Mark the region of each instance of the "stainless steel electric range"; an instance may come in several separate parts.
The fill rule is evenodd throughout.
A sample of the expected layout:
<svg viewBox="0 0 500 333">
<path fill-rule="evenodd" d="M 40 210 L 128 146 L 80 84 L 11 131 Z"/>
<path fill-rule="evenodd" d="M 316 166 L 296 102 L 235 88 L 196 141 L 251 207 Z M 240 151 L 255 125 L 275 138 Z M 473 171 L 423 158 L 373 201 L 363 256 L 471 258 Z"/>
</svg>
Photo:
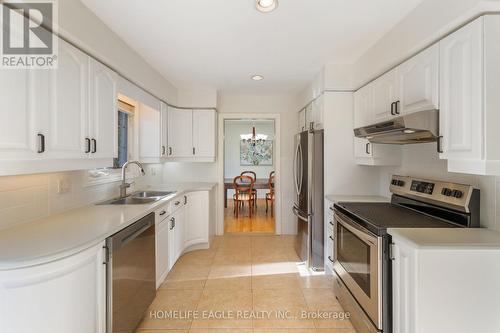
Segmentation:
<svg viewBox="0 0 500 333">
<path fill-rule="evenodd" d="M 334 263 L 335 281 L 334 286 L 337 297 L 345 310 L 351 313 L 353 324 L 359 333 L 370 332 L 392 333 L 392 300 L 391 237 L 387 232 L 387 228 L 456 228 L 479 227 L 479 190 L 467 185 L 421 179 L 402 176 L 393 176 L 390 185 L 392 195 L 390 203 L 342 202 L 336 203 L 332 208 L 334 212 Z"/>
</svg>

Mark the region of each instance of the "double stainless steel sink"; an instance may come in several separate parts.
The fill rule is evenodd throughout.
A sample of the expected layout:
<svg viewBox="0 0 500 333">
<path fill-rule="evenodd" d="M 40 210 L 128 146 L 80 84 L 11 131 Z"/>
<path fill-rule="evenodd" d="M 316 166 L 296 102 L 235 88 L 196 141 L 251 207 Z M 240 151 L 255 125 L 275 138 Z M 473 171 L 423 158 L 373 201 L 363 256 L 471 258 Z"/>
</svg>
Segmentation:
<svg viewBox="0 0 500 333">
<path fill-rule="evenodd" d="M 111 199 L 101 203 L 98 203 L 98 205 L 125 205 L 144 204 L 154 202 L 162 199 L 168 196 L 170 196 L 176 193 L 176 191 L 139 191 L 131 194 L 126 197 L 122 198 L 117 198 Z"/>
</svg>

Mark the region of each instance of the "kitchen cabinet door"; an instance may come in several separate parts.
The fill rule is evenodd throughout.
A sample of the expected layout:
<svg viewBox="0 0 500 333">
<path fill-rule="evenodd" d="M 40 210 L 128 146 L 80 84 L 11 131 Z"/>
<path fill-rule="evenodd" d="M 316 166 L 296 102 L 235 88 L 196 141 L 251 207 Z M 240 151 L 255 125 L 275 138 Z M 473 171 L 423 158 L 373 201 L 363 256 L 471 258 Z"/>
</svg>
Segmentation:
<svg viewBox="0 0 500 333">
<path fill-rule="evenodd" d="M 398 105 L 398 111 L 403 115 L 426 110 L 439 109 L 439 45 L 435 44 L 404 63 L 399 68 L 399 74 L 400 102 Z"/>
<path fill-rule="evenodd" d="M 160 162 L 162 150 L 161 140 L 162 140 L 161 132 L 162 118 L 162 114 L 160 108 L 160 100 L 153 99 L 155 103 L 150 103 L 151 105 L 141 103 L 139 107 L 139 149 L 140 161 L 144 163 L 156 163 Z"/>
<path fill-rule="evenodd" d="M 167 105 L 163 102 L 162 101 L 160 105 L 161 111 L 161 156 L 162 158 L 167 156 L 168 140 L 168 109 Z"/>
<path fill-rule="evenodd" d="M 76 159 L 87 158 L 90 141 L 89 130 L 89 56 L 62 40 L 59 40 L 58 68 L 45 71 L 39 76 L 46 76 L 48 91 L 48 107 L 45 112 L 41 112 L 40 117 L 37 121 L 45 131 L 46 151 L 44 157 L 58 159 Z"/>
<path fill-rule="evenodd" d="M 0 161 L 9 160 L 31 160 L 41 158 L 37 152 L 40 148 L 37 135 L 40 134 L 46 135 L 47 133 L 35 127 L 35 116 L 39 106 L 36 101 L 39 87 L 35 87 L 34 76 L 35 70 L 15 69 L 17 70 L 2 70 L 0 77 L 0 99 L 2 103 L 0 110 Z"/>
<path fill-rule="evenodd" d="M 310 125 L 313 120 L 313 108 L 312 103 L 310 103 L 306 106 L 305 111 L 305 130 L 309 130 L 311 125 Z"/>
<path fill-rule="evenodd" d="M 169 226 L 170 228 L 169 218 L 165 218 L 156 225 L 156 288 L 158 289 L 165 279 L 169 271 Z"/>
<path fill-rule="evenodd" d="M 298 131 L 299 133 L 305 131 L 306 127 L 306 120 L 305 113 L 306 113 L 305 109 L 302 109 L 298 114 L 298 124 L 299 122 Z"/>
<path fill-rule="evenodd" d="M 373 149 L 372 145 L 367 139 L 354 137 L 354 148 L 355 158 L 371 158 L 373 155 Z"/>
<path fill-rule="evenodd" d="M 440 49 L 440 133 L 442 137 L 440 158 L 453 159 L 481 160 L 483 156 L 482 145 L 483 129 L 483 21 L 481 17 L 443 39 L 439 44 Z"/>
<path fill-rule="evenodd" d="M 321 95 L 315 99 L 312 103 L 312 121 L 316 130 L 323 129 L 323 122 L 324 102 L 324 95 Z"/>
<path fill-rule="evenodd" d="M 90 136 L 93 140 L 91 157 L 96 158 L 114 158 L 118 156 L 117 114 L 117 77 L 115 73 L 105 66 L 94 59 L 90 59 Z"/>
<path fill-rule="evenodd" d="M 185 209 L 186 213 L 185 220 L 185 248 L 198 244 L 208 244 L 209 240 L 209 234 L 208 230 L 209 224 L 209 191 L 200 191 L 198 192 L 193 192 L 188 194 L 187 197 Z"/>
<path fill-rule="evenodd" d="M 371 102 L 372 118 L 374 123 L 386 121 L 393 117 L 392 109 L 392 103 L 398 101 L 399 97 L 398 68 L 395 68 L 374 81 L 370 84 L 372 93 Z"/>
<path fill-rule="evenodd" d="M 393 331 L 400 333 L 413 333 L 414 331 L 415 324 L 411 314 L 413 314 L 415 310 L 415 292 L 416 288 L 415 281 L 416 275 L 414 254 L 411 249 L 401 244 L 393 244 L 392 247 L 393 258 L 392 267 L 393 291 Z"/>
<path fill-rule="evenodd" d="M 106 333 L 106 272 L 104 262 L 104 242 L 93 247 L 66 258 L 40 265 L 13 270 L 0 272 L 0 332 L 30 333 L 34 332 L 67 333 Z"/>
<path fill-rule="evenodd" d="M 354 128 L 357 128 L 373 124 L 372 123 L 372 119 L 371 100 L 372 97 L 371 92 L 372 85 L 368 85 L 363 87 L 354 93 Z"/>
<path fill-rule="evenodd" d="M 168 131 L 169 157 L 193 157 L 193 142 L 192 131 L 193 127 L 192 110 L 176 109 L 178 108 L 169 107 L 168 114 Z"/>
<path fill-rule="evenodd" d="M 214 158 L 216 153 L 215 152 L 216 124 L 216 110 L 193 110 L 192 114 L 193 140 L 193 155 L 196 157 L 210 157 Z"/>
<path fill-rule="evenodd" d="M 185 219 L 185 213 L 184 208 L 180 208 L 172 214 L 168 219 L 169 225 L 169 270 L 171 269 L 183 252 L 184 248 L 185 226 L 184 227 Z"/>
</svg>

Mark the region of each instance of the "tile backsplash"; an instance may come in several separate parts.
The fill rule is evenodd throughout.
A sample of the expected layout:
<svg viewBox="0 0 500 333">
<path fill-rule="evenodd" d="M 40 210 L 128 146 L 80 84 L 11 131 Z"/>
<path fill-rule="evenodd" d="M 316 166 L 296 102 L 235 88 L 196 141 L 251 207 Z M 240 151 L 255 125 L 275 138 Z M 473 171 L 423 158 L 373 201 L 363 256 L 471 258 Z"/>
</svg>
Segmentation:
<svg viewBox="0 0 500 333">
<path fill-rule="evenodd" d="M 0 230 L 19 224 L 28 222 L 79 207 L 102 201 L 119 195 L 119 181 L 101 184 L 88 185 L 86 171 L 73 171 L 68 172 L 40 174 L 0 177 Z M 142 186 L 146 181 L 151 181 L 155 178 L 151 176 L 136 180 Z M 133 184 L 130 190 L 134 190 Z M 157 172 L 161 175 L 161 171 Z"/>
</svg>

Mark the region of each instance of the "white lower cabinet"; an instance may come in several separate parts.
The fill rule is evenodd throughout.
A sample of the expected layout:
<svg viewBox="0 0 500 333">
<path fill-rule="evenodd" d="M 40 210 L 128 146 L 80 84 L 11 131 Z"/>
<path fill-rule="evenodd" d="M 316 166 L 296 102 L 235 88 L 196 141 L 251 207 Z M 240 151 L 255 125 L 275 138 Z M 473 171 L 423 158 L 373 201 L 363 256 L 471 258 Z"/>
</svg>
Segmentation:
<svg viewBox="0 0 500 333">
<path fill-rule="evenodd" d="M 393 332 L 402 333 L 436 333 L 451 332 L 458 333 L 481 332 L 497 332 L 500 325 L 500 318 L 498 314 L 500 310 L 500 288 L 498 282 L 498 276 L 500 272 L 500 253 L 498 248 L 484 247 L 467 247 L 465 242 L 455 248 L 461 241 L 440 246 L 435 244 L 428 247 L 417 245 L 403 237 L 393 237 L 392 254 Z"/>
<path fill-rule="evenodd" d="M 106 272 L 104 263 L 104 242 L 93 247 L 66 258 L 40 265 L 7 271 L 0 271 L 0 332 L 30 333 L 34 332 L 45 333 L 104 333 L 106 328 Z"/>
<path fill-rule="evenodd" d="M 396 145 L 374 144 L 363 138 L 354 137 L 354 151 L 356 164 L 360 165 L 381 166 L 397 166 L 401 164 L 401 158 L 402 154 L 401 147 Z"/>
<path fill-rule="evenodd" d="M 209 243 L 209 231 L 208 233 L 209 225 L 209 191 L 199 191 L 197 192 L 192 192 L 187 195 L 185 210 L 186 212 L 185 217 L 187 222 L 184 229 L 185 233 L 184 247 L 187 248 L 196 244 Z"/>
<path fill-rule="evenodd" d="M 160 209 L 160 211 L 157 215 L 157 220 L 155 228 L 156 240 L 156 288 L 158 289 L 165 279 L 169 271 L 169 229 L 170 225 L 168 217 L 165 217 L 167 212 L 166 209 Z"/>
<path fill-rule="evenodd" d="M 169 235 L 168 239 L 169 245 L 169 270 L 171 269 L 178 259 L 182 254 L 184 250 L 184 232 L 186 220 L 185 217 L 185 207 L 180 208 L 168 218 L 169 226 Z"/>
</svg>

